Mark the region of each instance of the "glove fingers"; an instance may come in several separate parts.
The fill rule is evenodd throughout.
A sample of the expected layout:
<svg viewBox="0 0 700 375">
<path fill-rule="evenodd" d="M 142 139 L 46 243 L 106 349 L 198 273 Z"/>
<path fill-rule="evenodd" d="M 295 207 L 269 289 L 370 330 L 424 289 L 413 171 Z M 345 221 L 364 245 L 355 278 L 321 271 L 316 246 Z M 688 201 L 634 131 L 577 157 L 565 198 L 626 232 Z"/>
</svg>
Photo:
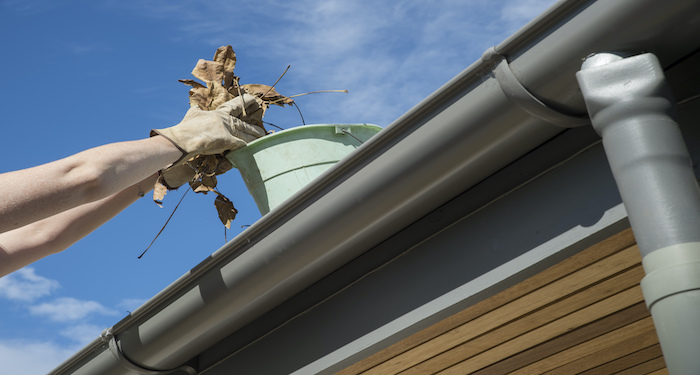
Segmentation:
<svg viewBox="0 0 700 375">
<path fill-rule="evenodd" d="M 241 120 L 237 118 L 232 118 L 233 126 L 239 134 L 235 136 L 247 136 L 252 137 L 251 141 L 252 140 L 259 138 L 265 135 L 265 131 L 260 127 L 250 124 Z M 244 138 L 242 138 L 248 142 L 250 141 Z"/>
<path fill-rule="evenodd" d="M 168 168 L 162 172 L 162 176 L 164 184 L 170 190 L 178 188 L 186 183 L 192 181 L 196 173 L 194 169 L 185 163 L 183 164 L 177 164 L 172 166 Z"/>
<path fill-rule="evenodd" d="M 234 117 L 240 117 L 243 113 L 243 108 L 245 104 L 246 114 L 255 112 L 259 107 L 259 103 L 254 96 L 247 94 L 243 94 L 220 105 L 216 110 L 230 115 Z"/>
</svg>

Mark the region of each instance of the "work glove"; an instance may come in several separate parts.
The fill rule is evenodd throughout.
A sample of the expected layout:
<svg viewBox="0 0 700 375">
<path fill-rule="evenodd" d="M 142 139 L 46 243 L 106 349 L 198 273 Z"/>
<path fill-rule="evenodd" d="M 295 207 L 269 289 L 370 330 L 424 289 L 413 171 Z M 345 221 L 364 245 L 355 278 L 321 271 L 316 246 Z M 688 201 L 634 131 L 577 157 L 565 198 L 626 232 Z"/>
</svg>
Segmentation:
<svg viewBox="0 0 700 375">
<path fill-rule="evenodd" d="M 169 128 L 151 130 L 151 136 L 161 135 L 168 139 L 179 149 L 183 152 L 182 157 L 162 172 L 162 179 L 168 189 L 174 189 L 192 180 L 197 172 L 186 162 L 199 155 L 211 155 L 220 154 L 243 147 L 248 143 L 266 134 L 262 122 L 263 110 L 261 100 L 247 93 L 221 104 L 217 109 L 209 111 L 202 110 L 197 106 L 190 108 L 180 123 Z"/>
</svg>

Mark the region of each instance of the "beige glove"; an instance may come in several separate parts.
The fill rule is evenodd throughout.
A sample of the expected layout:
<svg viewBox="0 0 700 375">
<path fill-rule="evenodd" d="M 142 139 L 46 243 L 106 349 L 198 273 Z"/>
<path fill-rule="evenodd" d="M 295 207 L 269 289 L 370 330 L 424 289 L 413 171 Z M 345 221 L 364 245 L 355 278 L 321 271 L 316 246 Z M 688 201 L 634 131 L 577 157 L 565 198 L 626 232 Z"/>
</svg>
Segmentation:
<svg viewBox="0 0 700 375">
<path fill-rule="evenodd" d="M 218 154 L 243 147 L 249 142 L 266 134 L 261 121 L 263 111 L 259 99 L 248 94 L 244 94 L 220 105 L 217 109 L 210 111 L 205 111 L 197 107 L 190 108 L 181 122 L 173 127 L 162 129 L 153 129 L 150 136 L 161 135 L 168 139 L 183 152 L 183 156 L 163 172 L 163 180 L 168 188 L 174 189 L 192 180 L 196 172 L 185 162 L 198 155 L 211 155 Z M 242 112 L 245 103 L 245 116 Z M 243 117 L 247 122 L 242 121 L 239 117 Z"/>
<path fill-rule="evenodd" d="M 182 163 L 197 155 L 207 155 L 218 154 L 243 147 L 249 142 L 265 135 L 265 131 L 262 127 L 262 121 L 257 125 L 253 125 L 255 119 L 248 119 L 252 113 L 262 112 L 257 97 L 245 94 L 224 103 L 216 109 L 211 111 L 205 111 L 197 107 L 190 108 L 181 122 L 173 127 L 162 129 L 153 129 L 150 136 L 161 135 L 168 139 L 183 152 L 183 156 L 177 161 L 173 165 Z M 237 118 L 242 116 L 245 102 L 248 123 Z"/>
</svg>

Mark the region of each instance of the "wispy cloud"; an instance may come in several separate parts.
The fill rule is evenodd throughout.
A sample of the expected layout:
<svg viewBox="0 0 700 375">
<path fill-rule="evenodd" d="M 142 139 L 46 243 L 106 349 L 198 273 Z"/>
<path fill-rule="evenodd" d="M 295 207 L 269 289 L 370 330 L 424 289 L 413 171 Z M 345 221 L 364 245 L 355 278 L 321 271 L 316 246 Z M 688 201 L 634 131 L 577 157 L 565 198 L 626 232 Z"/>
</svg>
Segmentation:
<svg viewBox="0 0 700 375">
<path fill-rule="evenodd" d="M 81 320 L 93 314 L 112 315 L 118 315 L 118 312 L 103 306 L 99 302 L 80 300 L 69 297 L 62 297 L 49 302 L 43 303 L 29 307 L 29 311 L 33 315 L 45 317 L 52 321 L 59 322 L 69 322 Z"/>
<path fill-rule="evenodd" d="M 146 302 L 147 302 L 147 299 L 129 298 L 131 299 L 125 299 L 121 301 L 117 304 L 117 307 L 124 310 L 128 312 L 132 312 L 142 305 Z"/>
<path fill-rule="evenodd" d="M 106 327 L 102 327 L 92 324 L 78 324 L 74 325 L 68 326 L 63 329 L 59 331 L 59 334 L 64 337 L 68 338 L 74 341 L 78 346 L 84 346 L 92 342 L 95 338 L 99 337 L 101 333 Z"/>
<path fill-rule="evenodd" d="M 97 302 L 67 297 L 56 298 L 47 302 L 37 303 L 48 298 L 59 286 L 58 282 L 36 274 L 35 268 L 26 267 L 0 279 L 0 296 L 17 303 L 39 319 L 36 323 L 41 324 L 40 320 L 46 319 L 51 323 L 52 329 L 61 336 L 46 340 L 0 339 L 0 363 L 2 363 L 2 373 L 37 375 L 46 373 L 99 336 L 105 327 L 90 323 L 90 319 L 97 315 L 108 316 L 120 315 L 121 311 L 106 307 Z M 118 309 L 132 310 L 141 305 L 146 300 L 136 299 L 124 299 L 117 305 Z"/>
<path fill-rule="evenodd" d="M 8 275 L 0 278 L 0 297 L 16 301 L 31 302 L 41 297 L 47 296 L 59 287 L 59 283 L 55 281 L 36 274 L 34 269 L 30 267 L 26 267 Z"/>
<path fill-rule="evenodd" d="M 288 63 L 293 66 L 280 85 L 295 90 L 284 94 L 326 89 L 348 89 L 349 95 L 315 95 L 297 99 L 305 117 L 312 122 L 369 122 L 386 125 L 416 104 L 473 62 L 488 48 L 498 43 L 551 4 L 555 0 L 461 0 L 382 2 L 367 0 L 352 1 L 330 0 L 270 1 L 261 6 L 259 2 L 215 0 L 200 4 L 178 1 L 151 0 L 142 2 L 131 1 L 115 3 L 112 6 L 127 7 L 142 16 L 167 18 L 181 28 L 178 37 L 213 47 L 230 43 L 239 54 L 239 59 L 255 61 L 260 69 L 283 69 Z M 248 54 L 241 55 L 239 49 Z"/>
<path fill-rule="evenodd" d="M 520 26 L 524 24 L 539 15 L 555 2 L 552 0 L 509 0 L 501 10 L 501 18 L 510 24 Z"/>
<path fill-rule="evenodd" d="M 8 374 L 19 374 L 34 375 L 45 374 L 58 365 L 80 348 L 79 346 L 70 346 L 60 345 L 54 342 L 46 341 L 10 340 L 0 340 L 0 363 L 2 363 L 2 372 Z"/>
</svg>

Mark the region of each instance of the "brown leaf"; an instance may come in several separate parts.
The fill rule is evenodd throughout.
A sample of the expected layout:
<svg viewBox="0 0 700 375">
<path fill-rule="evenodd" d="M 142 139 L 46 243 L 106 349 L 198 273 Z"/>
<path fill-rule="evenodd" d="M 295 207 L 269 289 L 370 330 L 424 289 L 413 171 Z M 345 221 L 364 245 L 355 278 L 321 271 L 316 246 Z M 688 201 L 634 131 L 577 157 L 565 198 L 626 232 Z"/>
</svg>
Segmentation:
<svg viewBox="0 0 700 375">
<path fill-rule="evenodd" d="M 202 81 L 206 82 L 213 81 L 221 83 L 223 80 L 224 65 L 219 62 L 211 61 L 200 59 L 191 73 L 194 76 Z"/>
<path fill-rule="evenodd" d="M 217 180 L 215 176 L 206 176 L 200 174 L 200 178 L 194 181 L 190 182 L 190 186 L 195 193 L 201 193 L 206 194 L 215 190 L 217 184 Z"/>
<path fill-rule="evenodd" d="M 262 99 L 267 104 L 275 104 L 281 106 L 290 105 L 294 102 L 291 98 L 284 96 L 280 94 L 272 87 L 267 85 L 261 84 L 246 84 L 241 86 L 242 89 L 249 94 L 254 95 Z"/>
<path fill-rule="evenodd" d="M 202 84 L 197 81 L 190 79 L 180 79 L 178 81 L 192 87 L 189 92 L 190 106 L 192 107 L 197 106 L 201 109 L 208 110 L 210 106 L 212 101 L 211 94 L 211 89 Z"/>
<path fill-rule="evenodd" d="M 214 191 L 217 185 L 217 178 L 214 176 L 208 176 L 204 175 L 206 176 L 202 176 L 201 181 L 203 186 L 206 186 L 210 191 Z"/>
<path fill-rule="evenodd" d="M 234 75 L 233 77 L 233 81 L 230 87 L 225 85 L 224 86 L 229 92 L 230 93 L 235 97 L 242 95 L 243 92 L 240 87 L 239 80 L 240 82 L 240 77 L 238 77 Z"/>
<path fill-rule="evenodd" d="M 213 61 L 223 64 L 225 70 L 231 72 L 235 69 L 236 59 L 236 55 L 231 46 L 227 44 L 226 46 L 222 46 L 217 49 L 214 56 Z"/>
<path fill-rule="evenodd" d="M 184 83 L 189 86 L 191 86 L 195 88 L 204 88 L 205 86 L 197 81 L 190 79 L 181 79 L 177 81 Z"/>
<path fill-rule="evenodd" d="M 219 165 L 219 158 L 215 155 L 200 155 L 188 161 L 189 165 L 203 175 L 213 176 L 216 172 Z"/>
<path fill-rule="evenodd" d="M 226 227 L 226 228 L 230 229 L 230 224 L 235 218 L 238 212 L 231 201 L 223 195 L 220 194 L 219 193 L 214 203 L 221 221 Z"/>
<path fill-rule="evenodd" d="M 234 96 L 229 93 L 220 83 L 216 82 L 208 82 L 209 87 L 212 100 L 209 106 L 209 110 L 213 110 L 217 108 L 225 102 L 234 98 Z"/>
<path fill-rule="evenodd" d="M 199 85 L 201 86 L 195 86 L 189 91 L 189 95 L 190 107 L 198 106 L 201 110 L 208 110 L 212 102 L 211 89 L 207 87 Z"/>
<path fill-rule="evenodd" d="M 233 86 L 234 76 L 233 72 L 235 68 L 236 62 L 236 55 L 231 46 L 228 45 L 226 46 L 219 47 L 215 53 L 213 61 L 223 64 L 224 69 L 223 88 L 229 89 Z"/>
<path fill-rule="evenodd" d="M 162 205 L 164 197 L 167 193 L 168 189 L 161 181 L 163 177 L 162 178 L 162 174 L 157 180 L 154 186 L 153 194 L 153 198 L 154 202 L 160 206 L 162 209 Z"/>
<path fill-rule="evenodd" d="M 216 155 L 219 159 L 219 163 L 215 172 L 215 175 L 219 175 L 224 173 L 228 171 L 233 168 L 233 164 L 223 155 Z"/>
</svg>

